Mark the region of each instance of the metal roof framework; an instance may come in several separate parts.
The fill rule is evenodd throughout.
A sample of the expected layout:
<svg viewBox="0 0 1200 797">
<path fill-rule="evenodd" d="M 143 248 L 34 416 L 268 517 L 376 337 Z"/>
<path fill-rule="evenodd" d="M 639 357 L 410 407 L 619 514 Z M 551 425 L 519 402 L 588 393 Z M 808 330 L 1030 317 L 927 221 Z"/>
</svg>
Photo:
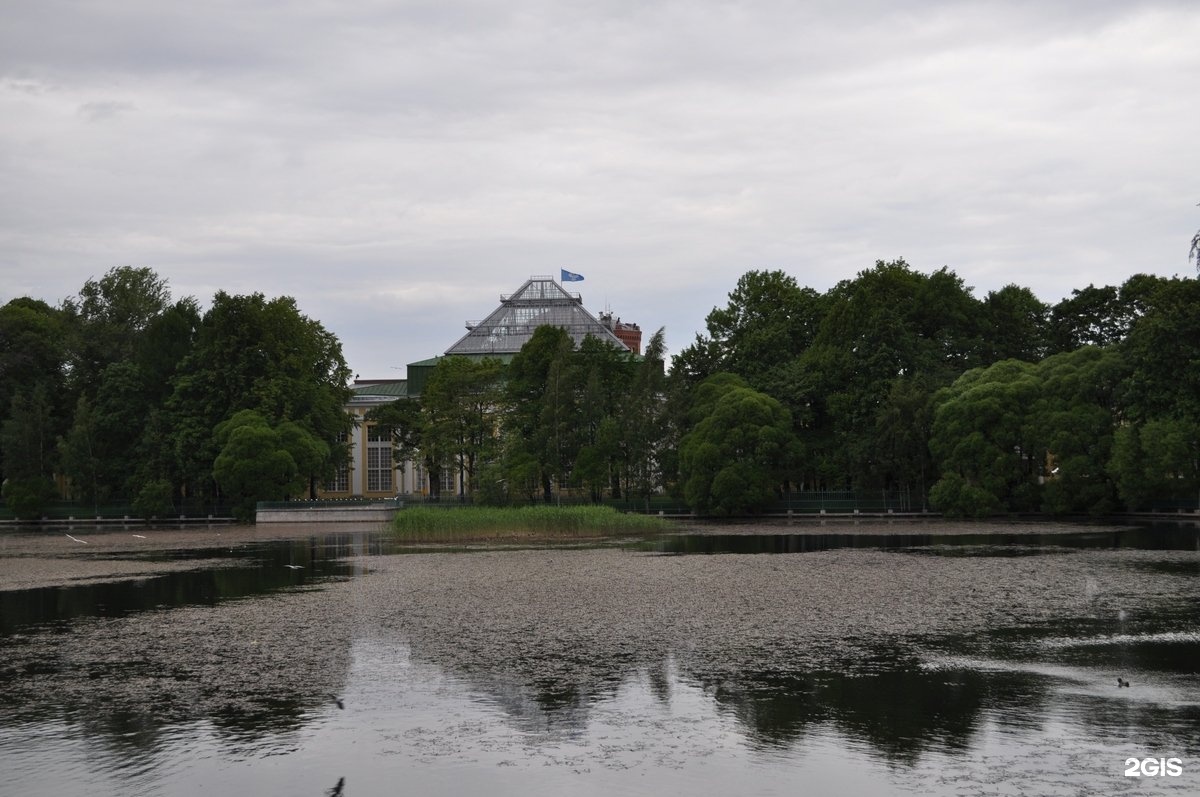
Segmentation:
<svg viewBox="0 0 1200 797">
<path fill-rule="evenodd" d="M 573 339 L 577 347 L 589 334 L 624 350 L 629 349 L 611 330 L 583 307 L 580 295 L 566 292 L 551 276 L 532 276 L 514 294 L 501 296 L 501 305 L 482 321 L 467 321 L 468 333 L 446 350 L 445 355 L 488 355 L 515 354 L 528 341 L 539 326 L 554 326 L 564 329 Z"/>
</svg>

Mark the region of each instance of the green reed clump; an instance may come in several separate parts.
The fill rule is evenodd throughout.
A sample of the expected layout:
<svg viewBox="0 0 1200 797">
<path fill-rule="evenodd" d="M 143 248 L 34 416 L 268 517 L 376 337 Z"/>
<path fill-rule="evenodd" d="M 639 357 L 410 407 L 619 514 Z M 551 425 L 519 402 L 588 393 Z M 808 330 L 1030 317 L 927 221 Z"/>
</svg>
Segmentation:
<svg viewBox="0 0 1200 797">
<path fill-rule="evenodd" d="M 510 508 L 478 507 L 452 507 L 448 508 L 415 506 L 402 509 L 396 514 L 392 524 L 392 530 L 407 538 L 418 539 L 460 538 L 467 537 L 490 538 L 508 536 L 579 536 L 664 531 L 668 523 L 660 517 L 621 513 L 608 506 L 530 506 Z"/>
</svg>

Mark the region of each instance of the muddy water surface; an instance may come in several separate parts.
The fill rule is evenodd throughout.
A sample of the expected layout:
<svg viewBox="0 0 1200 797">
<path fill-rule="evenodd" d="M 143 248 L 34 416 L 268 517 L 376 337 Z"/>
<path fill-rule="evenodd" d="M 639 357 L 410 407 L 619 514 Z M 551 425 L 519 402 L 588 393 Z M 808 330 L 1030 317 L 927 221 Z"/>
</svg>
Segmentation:
<svg viewBox="0 0 1200 797">
<path fill-rule="evenodd" d="M 1194 526 L 1102 527 L 921 524 L 695 528 L 663 538 L 594 545 L 406 550 L 366 528 L 330 533 L 322 526 L 267 532 L 80 533 L 85 542 L 6 534 L 0 546 L 0 794 L 718 794 L 1192 794 L 1200 792 L 1200 534 Z M 1179 775 L 1124 774 L 1145 759 L 1179 759 Z"/>
</svg>

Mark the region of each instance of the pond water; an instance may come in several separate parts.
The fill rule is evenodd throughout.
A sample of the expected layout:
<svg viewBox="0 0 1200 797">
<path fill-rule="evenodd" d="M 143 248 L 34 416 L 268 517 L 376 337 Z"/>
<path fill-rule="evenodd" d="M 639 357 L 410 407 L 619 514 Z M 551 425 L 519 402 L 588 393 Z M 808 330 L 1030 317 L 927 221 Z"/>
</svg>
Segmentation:
<svg viewBox="0 0 1200 797">
<path fill-rule="evenodd" d="M 90 553 L 86 556 L 197 566 L 117 580 L 0 590 L 0 794 L 203 795 L 226 792 L 265 794 L 843 794 L 847 795 L 1200 794 L 1200 530 L 1189 524 L 1126 527 L 897 525 L 866 531 L 851 526 L 722 528 L 600 545 L 407 549 L 368 529 L 210 548 Z"/>
</svg>

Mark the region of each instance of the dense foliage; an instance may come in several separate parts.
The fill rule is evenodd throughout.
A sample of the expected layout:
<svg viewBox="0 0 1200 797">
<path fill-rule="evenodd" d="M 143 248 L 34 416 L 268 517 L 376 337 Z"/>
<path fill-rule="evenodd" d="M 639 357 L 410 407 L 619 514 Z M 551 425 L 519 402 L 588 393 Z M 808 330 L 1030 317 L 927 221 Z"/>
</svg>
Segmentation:
<svg viewBox="0 0 1200 797">
<path fill-rule="evenodd" d="M 17 298 L 0 307 L 0 456 L 6 505 L 20 517 L 38 517 L 46 504 L 64 492 L 89 505 L 128 503 L 147 516 L 237 506 L 243 518 L 251 513 L 254 500 L 309 494 L 346 453 L 334 441 L 351 426 L 345 410 L 349 373 L 336 338 L 316 322 L 301 315 L 292 299 L 217 294 L 205 313 L 192 297 L 173 302 L 167 283 L 150 269 L 122 267 L 85 283 L 79 294 L 53 307 L 37 299 Z"/>
<path fill-rule="evenodd" d="M 374 419 L 391 425 L 400 459 L 418 452 L 429 471 L 456 469 L 476 502 L 555 501 L 565 490 L 597 499 L 669 493 L 701 514 L 738 515 L 761 511 L 791 492 L 832 490 L 897 496 L 897 505 L 971 515 L 1013 512 L 1102 513 L 1121 508 L 1194 506 L 1200 486 L 1200 315 L 1196 281 L 1135 275 L 1120 286 L 1086 286 L 1051 307 L 1014 284 L 978 299 L 949 268 L 924 275 L 899 261 L 882 262 L 820 295 L 781 271 L 749 271 L 707 319 L 707 331 L 675 356 L 669 376 L 663 376 L 661 331 L 641 363 L 590 338 L 578 349 L 560 328 L 541 327 L 511 363 L 442 359 L 424 396 L 378 410 Z"/>
<path fill-rule="evenodd" d="M 567 331 L 543 325 L 506 367 L 496 359 L 441 358 L 420 397 L 403 399 L 370 411 L 367 420 L 390 430 L 397 462 L 416 461 L 430 474 L 451 470 L 476 503 L 497 505 L 538 500 L 548 503 L 560 499 L 563 488 L 579 491 L 598 501 L 602 496 L 646 500 L 662 485 L 662 463 L 669 455 L 662 331 L 653 336 L 642 358 L 589 335 L 577 348 Z M 438 480 L 430 479 L 431 496 L 438 498 Z"/>
<path fill-rule="evenodd" d="M 496 505 L 578 498 L 646 502 L 663 492 L 704 514 L 753 514 L 792 492 L 842 490 L 902 496 L 902 505 L 968 515 L 1017 512 L 1102 513 L 1116 509 L 1195 508 L 1200 500 L 1200 282 L 1135 274 L 1121 286 L 1086 286 L 1052 306 L 1013 284 L 978 299 L 949 268 L 921 274 L 902 261 L 881 262 L 821 294 L 781 271 L 749 271 L 706 320 L 706 331 L 676 355 L 667 374 L 663 330 L 650 339 L 643 358 L 590 337 L 577 347 L 563 329 L 542 326 L 510 361 L 442 357 L 420 395 L 375 409 L 367 420 L 391 432 L 397 462 L 415 462 L 429 473 L 452 473 L 473 502 Z M 204 312 L 194 299 L 173 300 L 165 281 L 148 269 L 118 268 L 55 307 L 25 296 L 0 306 L 0 459 L 5 503 L 17 514 L 31 516 L 62 491 L 91 504 L 122 500 L 154 515 L 223 503 L 247 515 L 255 500 L 308 496 L 346 455 L 348 372 L 336 337 L 300 313 L 292 299 L 216 294 Z"/>
<path fill-rule="evenodd" d="M 1197 507 L 1200 488 L 1200 285 L 1196 280 L 1135 275 L 1120 286 L 1085 287 L 1053 306 L 1043 304 L 1027 289 L 1012 285 L 978 299 L 947 268 L 925 275 L 898 261 L 878 264 L 820 296 L 800 287 L 784 272 L 749 272 L 729 295 L 729 305 L 708 315 L 708 330 L 677 356 L 670 377 L 685 434 L 681 455 L 690 469 L 679 489 L 693 506 L 712 508 L 708 476 L 694 483 L 698 431 L 706 434 L 713 421 L 686 414 L 716 374 L 731 372 L 790 411 L 794 443 L 771 459 L 777 469 L 746 487 L 744 508 L 766 505 L 768 493 L 796 489 L 882 490 L 903 494 L 913 507 L 929 504 L 948 513 L 982 515 L 998 512 L 1101 513 L 1118 508 Z M 713 462 L 732 464 L 736 456 L 707 450 Z"/>
</svg>

